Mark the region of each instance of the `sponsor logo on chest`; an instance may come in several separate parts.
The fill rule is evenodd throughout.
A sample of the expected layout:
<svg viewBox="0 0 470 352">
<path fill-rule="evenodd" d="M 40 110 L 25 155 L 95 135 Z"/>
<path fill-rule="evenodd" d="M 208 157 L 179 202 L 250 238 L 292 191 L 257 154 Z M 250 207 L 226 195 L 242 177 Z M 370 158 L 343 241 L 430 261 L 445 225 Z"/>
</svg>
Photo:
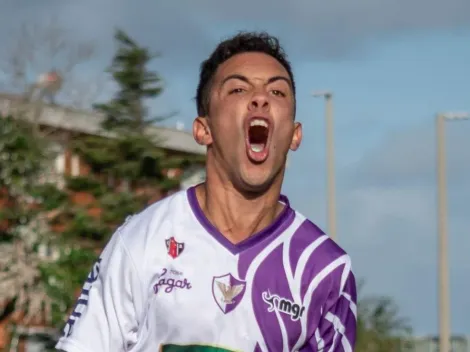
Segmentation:
<svg viewBox="0 0 470 352">
<path fill-rule="evenodd" d="M 277 311 L 286 314 L 290 316 L 291 320 L 296 321 L 300 319 L 304 313 L 305 307 L 302 306 L 294 302 L 289 299 L 282 297 L 276 294 L 270 294 L 269 290 L 262 293 L 262 297 L 264 302 L 268 304 L 268 312 Z"/>
<path fill-rule="evenodd" d="M 159 291 L 163 291 L 166 293 L 170 293 L 176 289 L 186 289 L 188 290 L 192 288 L 192 286 L 188 279 L 184 277 L 182 273 L 178 271 L 171 269 L 164 268 L 161 273 L 158 277 L 158 282 L 153 286 L 153 290 L 156 295 Z"/>
</svg>

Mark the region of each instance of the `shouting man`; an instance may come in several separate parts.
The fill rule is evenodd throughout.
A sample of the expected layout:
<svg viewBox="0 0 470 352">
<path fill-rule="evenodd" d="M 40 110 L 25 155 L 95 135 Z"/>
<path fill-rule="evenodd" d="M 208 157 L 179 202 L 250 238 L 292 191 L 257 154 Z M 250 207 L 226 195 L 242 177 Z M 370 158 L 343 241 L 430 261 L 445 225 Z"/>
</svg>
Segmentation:
<svg viewBox="0 0 470 352">
<path fill-rule="evenodd" d="M 349 256 L 315 225 L 290 207 L 287 197 L 280 194 L 289 150 L 298 150 L 302 139 L 301 123 L 295 121 L 295 83 L 290 64 L 277 39 L 265 33 L 241 33 L 219 44 L 207 60 L 202 63 L 197 94 L 197 116 L 193 125 L 193 134 L 196 142 L 207 147 L 206 181 L 186 191 L 182 191 L 156 203 L 126 221 L 115 233 L 89 275 L 76 306 L 67 323 L 57 348 L 69 352 L 87 352 L 270 351 L 354 351 L 356 330 L 356 287 Z"/>
</svg>

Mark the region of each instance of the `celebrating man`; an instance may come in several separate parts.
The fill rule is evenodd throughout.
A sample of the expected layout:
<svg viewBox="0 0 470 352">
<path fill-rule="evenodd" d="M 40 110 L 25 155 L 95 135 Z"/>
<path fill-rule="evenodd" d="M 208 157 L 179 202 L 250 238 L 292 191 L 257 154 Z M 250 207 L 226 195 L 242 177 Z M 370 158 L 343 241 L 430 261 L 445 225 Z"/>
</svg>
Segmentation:
<svg viewBox="0 0 470 352">
<path fill-rule="evenodd" d="M 207 60 L 202 63 L 197 94 L 197 116 L 193 125 L 193 136 L 198 143 L 207 147 L 206 181 L 186 191 L 181 191 L 152 205 L 126 221 L 115 233 L 88 277 L 76 307 L 68 321 L 57 347 L 68 352 L 243 351 L 354 351 L 356 320 L 356 287 L 349 256 L 315 225 L 291 207 L 287 198 L 280 194 L 288 151 L 298 149 L 302 139 L 301 123 L 295 121 L 295 83 L 290 64 L 277 39 L 265 33 L 241 33 L 220 43 Z"/>
</svg>

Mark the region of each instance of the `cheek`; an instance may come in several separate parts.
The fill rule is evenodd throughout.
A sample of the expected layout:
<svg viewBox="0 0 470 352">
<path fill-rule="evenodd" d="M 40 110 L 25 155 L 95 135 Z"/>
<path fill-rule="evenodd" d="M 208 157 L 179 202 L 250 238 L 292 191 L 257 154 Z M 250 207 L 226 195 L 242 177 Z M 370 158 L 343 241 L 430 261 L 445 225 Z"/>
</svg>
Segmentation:
<svg viewBox="0 0 470 352">
<path fill-rule="evenodd" d="M 293 131 L 293 126 L 287 126 L 287 123 L 286 126 L 279 130 L 275 138 L 276 141 L 274 145 L 278 152 L 286 152 L 290 149 L 291 141 L 292 143 Z"/>
<path fill-rule="evenodd" d="M 212 121 L 211 126 L 211 131 L 215 134 L 221 139 L 231 136 L 235 136 L 240 133 L 243 133 L 243 114 L 234 107 L 232 106 L 228 107 L 224 110 L 223 105 L 221 110 L 219 106 L 219 109 L 210 117 Z"/>
<path fill-rule="evenodd" d="M 213 139 L 217 141 L 221 146 L 235 143 L 240 137 L 243 132 L 243 130 L 238 126 L 237 121 L 229 116 L 225 116 L 225 117 L 220 119 L 220 120 L 213 124 L 211 130 Z"/>
<path fill-rule="evenodd" d="M 290 99 L 287 99 L 283 98 L 283 100 L 280 100 L 272 102 L 272 108 L 282 121 L 287 121 L 292 122 L 294 118 L 294 105 Z"/>
</svg>

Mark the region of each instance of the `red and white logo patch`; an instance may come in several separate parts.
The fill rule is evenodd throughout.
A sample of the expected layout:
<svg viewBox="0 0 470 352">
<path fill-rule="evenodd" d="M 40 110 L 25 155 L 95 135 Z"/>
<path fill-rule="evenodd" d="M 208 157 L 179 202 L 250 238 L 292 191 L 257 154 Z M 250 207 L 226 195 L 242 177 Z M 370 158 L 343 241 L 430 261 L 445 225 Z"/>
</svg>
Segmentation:
<svg viewBox="0 0 470 352">
<path fill-rule="evenodd" d="M 165 242 L 167 249 L 167 253 L 174 259 L 180 255 L 183 251 L 185 247 L 184 243 L 177 242 L 174 237 L 165 240 Z"/>
</svg>

